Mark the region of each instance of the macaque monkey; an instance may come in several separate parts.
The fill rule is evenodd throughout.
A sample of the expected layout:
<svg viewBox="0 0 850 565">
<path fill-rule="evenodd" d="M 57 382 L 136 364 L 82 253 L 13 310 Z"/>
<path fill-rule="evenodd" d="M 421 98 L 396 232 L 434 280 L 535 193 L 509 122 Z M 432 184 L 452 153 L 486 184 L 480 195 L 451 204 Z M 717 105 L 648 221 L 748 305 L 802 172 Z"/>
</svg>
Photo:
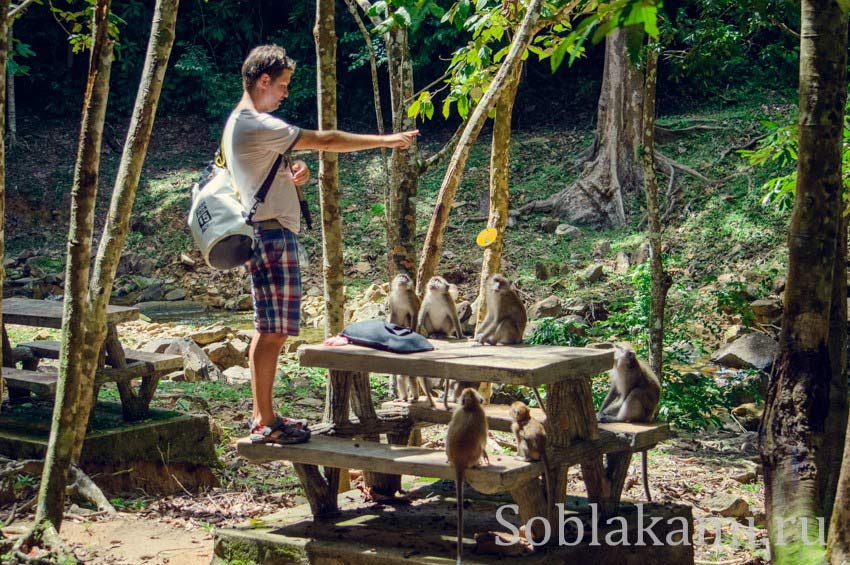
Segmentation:
<svg viewBox="0 0 850 565">
<path fill-rule="evenodd" d="M 483 459 L 484 463 L 489 465 L 489 461 L 486 451 L 486 445 L 488 433 L 488 426 L 485 412 L 482 407 L 483 398 L 475 389 L 467 388 L 462 392 L 459 406 L 455 409 L 448 427 L 446 442 L 446 451 L 448 462 L 455 468 L 456 482 L 457 514 L 457 564 L 461 563 L 462 553 L 463 527 L 463 483 L 466 470 L 477 465 Z"/>
<path fill-rule="evenodd" d="M 515 437 L 517 445 L 517 457 L 524 461 L 539 461 L 543 462 L 545 486 L 548 506 L 553 507 L 555 502 L 552 498 L 553 494 L 546 451 L 547 440 L 545 428 L 540 422 L 531 416 L 531 412 L 527 405 L 520 401 L 516 401 L 511 405 L 510 414 L 512 419 L 511 430 Z"/>
<path fill-rule="evenodd" d="M 614 366 L 611 370 L 611 388 L 598 413 L 599 422 L 651 422 L 655 420 L 660 399 L 660 382 L 648 365 L 637 359 L 634 349 L 626 344 L 614 344 Z M 646 451 L 642 451 L 642 470 L 645 493 L 648 501 L 652 502 L 648 484 L 648 468 Z"/>
<path fill-rule="evenodd" d="M 443 277 L 435 276 L 428 281 L 426 293 L 419 312 L 417 329 L 427 337 L 451 337 L 462 338 L 463 334 L 457 313 L 455 301 L 451 293 L 450 285 Z"/>
<path fill-rule="evenodd" d="M 426 293 L 419 312 L 417 330 L 427 337 L 449 337 L 464 338 L 457 312 L 455 301 L 457 289 L 454 285 L 450 285 L 443 277 L 435 276 L 428 281 Z M 444 409 L 448 410 L 448 393 L 447 378 L 443 382 L 444 389 L 443 398 Z"/>
<path fill-rule="evenodd" d="M 389 296 L 389 322 L 415 331 L 417 326 L 420 307 L 420 301 L 414 290 L 414 284 L 409 275 L 403 273 L 398 275 L 393 279 Z M 404 402 L 415 401 L 419 395 L 419 387 L 423 390 L 433 408 L 435 405 L 429 387 L 420 377 L 398 376 L 392 376 L 393 382 L 395 386 L 397 398 L 401 398 Z"/>
<path fill-rule="evenodd" d="M 485 284 L 485 295 L 486 315 L 475 338 L 479 343 L 492 345 L 503 344 L 509 345 L 521 343 L 527 322 L 526 310 L 522 303 L 517 292 L 509 280 L 501 274 L 496 273 L 489 276 Z"/>
</svg>

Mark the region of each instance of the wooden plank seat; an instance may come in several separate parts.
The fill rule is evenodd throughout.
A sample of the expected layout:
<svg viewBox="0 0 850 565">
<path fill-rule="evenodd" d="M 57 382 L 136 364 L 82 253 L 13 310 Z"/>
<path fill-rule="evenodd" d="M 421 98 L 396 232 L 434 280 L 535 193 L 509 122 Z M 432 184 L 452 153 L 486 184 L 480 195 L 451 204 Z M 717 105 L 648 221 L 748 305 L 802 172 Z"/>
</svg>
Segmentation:
<svg viewBox="0 0 850 565">
<path fill-rule="evenodd" d="M 334 468 L 351 468 L 383 473 L 447 479 L 455 479 L 454 468 L 447 462 L 445 450 L 401 446 L 361 440 L 315 435 L 307 443 L 290 445 L 255 444 L 245 437 L 237 442 L 238 454 L 256 463 L 285 460 L 298 464 L 317 465 Z M 466 480 L 479 492 L 490 494 L 509 491 L 540 476 L 543 471 L 542 463 L 521 461 L 511 456 L 490 454 L 490 465 L 469 469 L 466 474 Z"/>
<path fill-rule="evenodd" d="M 126 360 L 128 366 L 120 371 L 106 368 L 102 371 L 104 375 L 122 375 L 129 370 L 130 378 L 137 378 L 149 373 L 162 373 L 183 368 L 183 359 L 181 355 L 165 354 L 151 352 L 131 350 L 125 350 Z M 25 347 L 31 350 L 35 356 L 45 358 L 58 359 L 60 343 L 56 341 L 38 340 L 19 344 L 19 347 Z"/>
<path fill-rule="evenodd" d="M 626 423 L 599 423 L 600 439 L 607 435 L 620 440 L 615 442 L 610 439 L 605 444 L 616 448 L 611 451 L 630 451 L 634 452 L 646 450 L 669 438 L 669 424 L 662 422 L 648 424 Z M 456 404 L 449 401 L 449 412 L 442 407 L 442 401 L 435 399 L 436 408 L 432 408 L 427 400 L 423 399 L 408 404 L 402 401 L 390 401 L 382 404 L 382 409 L 407 409 L 409 415 L 416 424 L 426 423 L 441 424 L 448 424 Z M 490 429 L 498 431 L 509 432 L 512 421 L 509 414 L 510 405 L 492 404 L 484 407 Z M 546 414 L 539 408 L 531 408 L 532 416 L 542 423 L 546 421 Z"/>
<path fill-rule="evenodd" d="M 31 392 L 40 395 L 51 395 L 55 394 L 58 377 L 58 373 L 54 371 L 49 372 L 39 371 L 25 370 L 9 367 L 3 367 L 2 372 L 3 378 L 10 391 L 18 390 Z"/>
</svg>

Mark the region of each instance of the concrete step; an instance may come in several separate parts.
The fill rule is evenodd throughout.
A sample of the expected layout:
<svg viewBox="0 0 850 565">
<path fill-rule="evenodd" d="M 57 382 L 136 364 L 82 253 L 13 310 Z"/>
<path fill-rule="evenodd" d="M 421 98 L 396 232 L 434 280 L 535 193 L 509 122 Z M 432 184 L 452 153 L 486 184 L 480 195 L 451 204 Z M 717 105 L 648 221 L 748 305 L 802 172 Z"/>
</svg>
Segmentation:
<svg viewBox="0 0 850 565">
<path fill-rule="evenodd" d="M 449 464 L 444 449 L 399 446 L 360 440 L 337 438 L 315 434 L 308 443 L 291 445 L 253 444 L 247 437 L 236 442 L 238 454 L 254 462 L 265 462 L 277 460 L 286 460 L 295 463 L 315 465 L 337 468 L 358 469 L 381 473 L 450 479 L 456 478 L 454 468 Z M 484 493 L 506 492 L 543 474 L 543 465 L 538 462 L 523 462 L 511 456 L 493 454 L 490 458 L 490 465 L 483 465 L 468 470 L 465 479 L 477 490 Z"/>
</svg>

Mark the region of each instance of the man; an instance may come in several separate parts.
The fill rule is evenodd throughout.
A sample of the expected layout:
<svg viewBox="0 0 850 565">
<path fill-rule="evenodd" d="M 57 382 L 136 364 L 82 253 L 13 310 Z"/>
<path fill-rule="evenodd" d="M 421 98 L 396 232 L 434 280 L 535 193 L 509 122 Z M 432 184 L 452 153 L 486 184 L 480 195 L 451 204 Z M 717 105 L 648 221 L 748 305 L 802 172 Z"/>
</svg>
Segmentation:
<svg viewBox="0 0 850 565">
<path fill-rule="evenodd" d="M 264 202 L 257 207 L 254 217 L 255 233 L 254 253 L 248 264 L 251 275 L 255 326 L 257 330 L 249 348 L 249 360 L 252 377 L 253 412 L 250 422 L 252 441 L 259 443 L 300 443 L 309 440 L 310 434 L 305 422 L 282 417 L 273 411 L 272 394 L 278 356 L 288 336 L 299 334 L 301 288 L 297 251 L 297 236 L 300 225 L 300 208 L 296 188 L 309 180 L 309 171 L 303 161 L 296 161 L 289 167 L 285 158 Z M 225 159 L 244 205 L 249 211 L 254 206 L 255 196 L 279 155 L 286 155 L 293 149 L 346 152 L 382 147 L 407 149 L 419 131 L 411 131 L 387 135 L 363 135 L 333 130 L 325 131 L 302 130 L 270 115 L 286 98 L 295 63 L 280 46 L 266 45 L 253 49 L 242 64 L 243 96 L 229 118 L 223 133 Z"/>
</svg>

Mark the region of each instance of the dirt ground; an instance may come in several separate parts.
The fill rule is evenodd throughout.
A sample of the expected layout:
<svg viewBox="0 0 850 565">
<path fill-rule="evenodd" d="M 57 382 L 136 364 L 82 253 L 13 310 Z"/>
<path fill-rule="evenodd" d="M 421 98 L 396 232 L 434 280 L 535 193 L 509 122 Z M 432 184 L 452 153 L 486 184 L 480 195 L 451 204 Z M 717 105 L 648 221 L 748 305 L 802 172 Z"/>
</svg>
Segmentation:
<svg viewBox="0 0 850 565">
<path fill-rule="evenodd" d="M 138 510 L 121 512 L 117 518 L 111 518 L 74 506 L 67 512 L 61 535 L 74 547 L 78 557 L 91 564 L 207 564 L 212 559 L 214 527 L 233 525 L 306 502 L 294 486 L 275 492 L 250 486 L 251 481 L 230 481 L 206 492 L 135 500 Z M 763 523 L 763 486 L 757 474 L 755 433 L 722 431 L 674 438 L 649 454 L 650 486 L 654 501 L 685 503 L 693 506 L 695 518 L 720 515 L 728 511 L 718 510 L 716 498 L 721 493 L 730 494 L 739 524 L 746 524 L 749 516 L 757 524 Z M 719 537 L 710 530 L 695 549 L 698 563 L 762 564 L 766 551 L 749 546 L 742 538 L 737 545 L 730 536 L 731 521 L 726 523 Z M 266 483 L 273 477 L 294 475 L 291 466 L 283 462 L 256 466 L 240 460 L 231 449 L 224 454 L 225 472 L 247 473 L 260 483 Z M 634 456 L 627 479 L 623 498 L 638 501 L 644 500 L 639 456 Z M 1 530 L 8 537 L 19 535 L 30 523 L 26 514 Z M 426 430 L 425 445 L 441 448 L 444 429 L 436 427 Z M 583 485 L 579 468 L 573 468 L 570 473 L 569 490 L 571 494 L 583 494 Z M 491 451 L 508 442 L 507 434 L 491 433 Z M 758 545 L 766 541 L 765 529 L 758 528 L 753 538 Z M 0 506 L 0 519 L 5 518 L 11 509 Z M 354 487 L 359 486 L 356 473 Z"/>
</svg>

